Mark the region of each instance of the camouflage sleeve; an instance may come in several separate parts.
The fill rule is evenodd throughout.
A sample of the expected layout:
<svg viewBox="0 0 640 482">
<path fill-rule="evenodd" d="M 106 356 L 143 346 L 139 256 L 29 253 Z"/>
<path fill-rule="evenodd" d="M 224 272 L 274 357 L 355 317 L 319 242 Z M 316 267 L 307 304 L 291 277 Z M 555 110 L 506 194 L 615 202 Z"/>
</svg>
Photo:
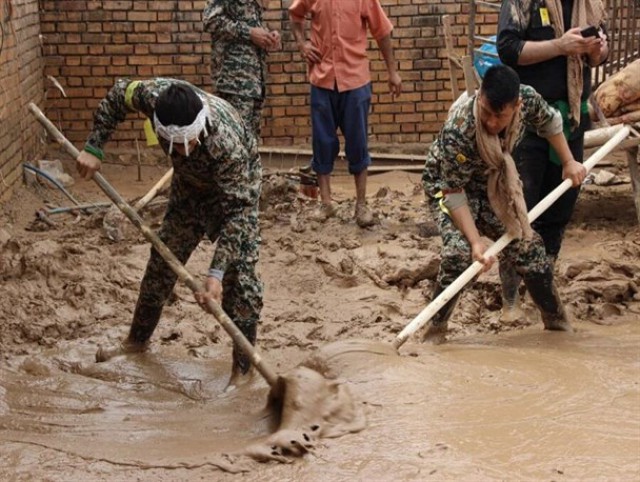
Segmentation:
<svg viewBox="0 0 640 482">
<path fill-rule="evenodd" d="M 525 17 L 524 7 L 521 0 L 515 0 L 511 1 L 503 1 L 499 17 L 497 43 L 497 50 L 501 61 L 505 64 L 513 67 L 518 64 L 518 60 L 525 43 L 525 33 L 528 26 Z"/>
<path fill-rule="evenodd" d="M 102 152 L 103 147 L 114 132 L 118 124 L 124 121 L 128 112 L 138 111 L 152 118 L 156 99 L 164 84 L 160 79 L 145 81 L 132 81 L 128 79 L 119 79 L 100 103 L 94 115 L 94 121 L 93 128 L 86 142 L 86 146 L 90 148 L 90 152 Z"/>
<path fill-rule="evenodd" d="M 550 106 L 535 89 L 526 85 L 521 85 L 520 90 L 520 94 L 522 105 L 522 116 L 524 124 L 528 127 L 535 129 L 540 137 L 547 138 L 551 136 L 562 132 L 563 124 L 561 113 Z"/>
<path fill-rule="evenodd" d="M 454 126 L 445 126 L 441 134 L 441 143 L 440 162 L 441 168 L 440 177 L 441 175 L 440 184 L 443 190 L 463 190 L 472 178 L 473 174 L 473 164 L 469 158 L 473 155 L 471 151 L 471 147 L 461 131 Z"/>
<path fill-rule="evenodd" d="M 250 236 L 252 231 L 251 216 L 255 216 L 257 205 L 256 189 L 252 186 L 252 178 L 250 170 L 249 153 L 244 145 L 237 143 L 232 146 L 226 146 L 228 153 L 225 157 L 217 173 L 216 182 L 221 193 L 220 210 L 224 217 L 214 256 L 209 269 L 217 270 L 224 272 L 232 260 L 239 258 L 246 249 L 247 243 L 251 241 Z M 226 139 L 219 141 L 233 144 Z"/>
<path fill-rule="evenodd" d="M 229 3 L 237 0 L 209 0 L 203 13 L 203 22 L 204 30 L 211 33 L 213 38 L 217 40 L 250 40 L 250 25 L 246 22 L 241 21 L 229 15 Z"/>
</svg>

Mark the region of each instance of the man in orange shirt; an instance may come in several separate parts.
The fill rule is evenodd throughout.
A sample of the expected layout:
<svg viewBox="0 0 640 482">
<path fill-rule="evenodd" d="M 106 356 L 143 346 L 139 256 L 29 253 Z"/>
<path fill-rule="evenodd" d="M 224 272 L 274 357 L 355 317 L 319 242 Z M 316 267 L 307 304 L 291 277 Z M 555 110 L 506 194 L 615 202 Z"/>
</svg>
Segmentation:
<svg viewBox="0 0 640 482">
<path fill-rule="evenodd" d="M 401 92 L 401 79 L 397 71 L 390 37 L 393 26 L 382 9 L 378 0 L 293 0 L 289 10 L 292 30 L 302 56 L 307 61 L 311 88 L 311 109 L 313 157 L 312 166 L 318 177 L 322 203 L 319 216 L 323 220 L 334 215 L 336 210 L 331 201 L 330 175 L 340 147 L 337 132 L 339 127 L 345 138 L 345 151 L 349 166 L 349 171 L 354 177 L 356 188 L 356 222 L 361 227 L 374 225 L 373 215 L 366 204 L 367 169 L 371 162 L 367 142 L 368 115 L 371 99 L 371 79 L 367 54 L 367 27 L 375 39 L 386 63 L 390 93 L 395 99 Z M 311 38 L 307 42 L 305 32 L 305 19 L 308 15 L 311 22 Z"/>
</svg>

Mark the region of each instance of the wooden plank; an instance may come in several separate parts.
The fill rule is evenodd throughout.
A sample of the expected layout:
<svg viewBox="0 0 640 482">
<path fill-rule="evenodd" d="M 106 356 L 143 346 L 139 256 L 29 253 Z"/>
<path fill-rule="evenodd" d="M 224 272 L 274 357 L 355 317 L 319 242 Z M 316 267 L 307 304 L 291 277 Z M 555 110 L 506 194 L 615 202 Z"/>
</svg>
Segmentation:
<svg viewBox="0 0 640 482">
<path fill-rule="evenodd" d="M 475 0 L 475 4 L 482 6 L 492 9 L 496 10 L 500 10 L 501 6 L 501 2 L 492 3 L 487 1 L 479 0 Z"/>
<path fill-rule="evenodd" d="M 445 42 L 446 50 L 449 61 L 449 70 L 452 94 L 454 100 L 459 97 L 458 80 L 458 74 L 459 70 L 458 67 L 462 65 L 454 52 L 451 17 L 452 16 L 446 15 L 442 17 L 444 35 L 445 33 Z M 454 59 L 458 60 L 456 63 Z"/>
<path fill-rule="evenodd" d="M 306 156 L 310 157 L 314 154 L 311 149 L 281 148 L 259 147 L 259 153 L 268 155 L 270 154 L 305 157 Z M 404 161 L 413 161 L 417 160 L 424 161 L 425 155 L 424 153 L 416 154 L 404 154 L 384 153 L 370 152 L 371 159 L 381 160 Z M 340 151 L 337 158 L 346 158 L 344 151 Z M 430 143 L 424 143 L 425 151 L 429 147 Z"/>
<path fill-rule="evenodd" d="M 475 43 L 474 36 L 475 38 L 476 22 L 476 15 L 477 9 L 475 0 L 469 0 L 470 5 L 469 18 L 469 30 L 467 51 L 469 56 L 473 59 L 473 50 Z"/>
<path fill-rule="evenodd" d="M 462 60 L 463 66 L 464 77 L 466 89 L 467 94 L 470 96 L 474 94 L 479 84 L 476 72 L 472 64 L 472 56 L 464 56 Z"/>
<path fill-rule="evenodd" d="M 377 174 L 386 172 L 397 171 L 401 171 L 414 172 L 421 173 L 424 169 L 424 158 L 420 164 L 412 164 L 384 166 L 374 165 L 369 167 L 367 170 L 369 174 Z"/>
</svg>

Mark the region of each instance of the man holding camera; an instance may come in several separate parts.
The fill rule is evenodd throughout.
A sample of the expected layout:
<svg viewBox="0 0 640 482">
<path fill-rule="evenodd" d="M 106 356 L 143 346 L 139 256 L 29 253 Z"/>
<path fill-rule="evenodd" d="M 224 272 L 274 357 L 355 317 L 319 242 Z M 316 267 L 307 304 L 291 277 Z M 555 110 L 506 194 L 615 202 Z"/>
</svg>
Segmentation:
<svg viewBox="0 0 640 482">
<path fill-rule="evenodd" d="M 608 46 L 604 29 L 605 9 L 602 0 L 503 0 L 499 19 L 497 47 L 501 61 L 515 69 L 522 83 L 533 87 L 550 104 L 562 113 L 564 132 L 575 161 L 584 162 L 584 134 L 590 123 L 587 104 L 591 91 L 591 68 L 605 62 L 608 55 Z M 562 166 L 557 154 L 545 139 L 529 128 L 512 154 L 522 180 L 525 200 L 529 210 L 562 182 Z M 547 255 L 552 263 L 557 259 L 565 229 L 571 217 L 579 191 L 577 186 L 567 192 L 531 225 L 543 238 Z M 510 319 L 518 318 L 518 290 L 521 279 L 513 266 L 508 263 L 501 263 L 500 270 L 503 293 L 503 318 Z"/>
</svg>

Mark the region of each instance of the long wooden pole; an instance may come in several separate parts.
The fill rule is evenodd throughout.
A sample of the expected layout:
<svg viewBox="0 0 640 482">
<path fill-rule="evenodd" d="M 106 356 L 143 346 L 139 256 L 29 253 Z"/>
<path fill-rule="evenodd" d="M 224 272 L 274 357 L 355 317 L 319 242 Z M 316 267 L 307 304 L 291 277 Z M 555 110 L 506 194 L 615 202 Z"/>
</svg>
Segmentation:
<svg viewBox="0 0 640 482">
<path fill-rule="evenodd" d="M 93 179 L 103 191 L 143 234 L 163 258 L 178 277 L 183 282 L 194 292 L 202 292 L 202 285 L 191 275 L 170 250 L 159 238 L 155 232 L 149 228 L 138 214 L 103 177 L 100 173 L 95 172 Z M 209 300 L 207 306 L 210 311 L 232 339 L 249 358 L 260 374 L 264 377 L 271 387 L 278 388 L 280 384 L 280 379 L 273 369 L 265 362 L 257 351 L 223 310 L 220 305 L 213 300 Z M 29 109 L 52 137 L 74 160 L 81 154 L 48 119 L 35 104 L 29 103 Z"/>
<path fill-rule="evenodd" d="M 134 204 L 133 208 L 138 212 L 150 202 L 157 194 L 171 179 L 173 175 L 173 167 L 168 170 L 156 184 L 139 200 Z"/>
</svg>

